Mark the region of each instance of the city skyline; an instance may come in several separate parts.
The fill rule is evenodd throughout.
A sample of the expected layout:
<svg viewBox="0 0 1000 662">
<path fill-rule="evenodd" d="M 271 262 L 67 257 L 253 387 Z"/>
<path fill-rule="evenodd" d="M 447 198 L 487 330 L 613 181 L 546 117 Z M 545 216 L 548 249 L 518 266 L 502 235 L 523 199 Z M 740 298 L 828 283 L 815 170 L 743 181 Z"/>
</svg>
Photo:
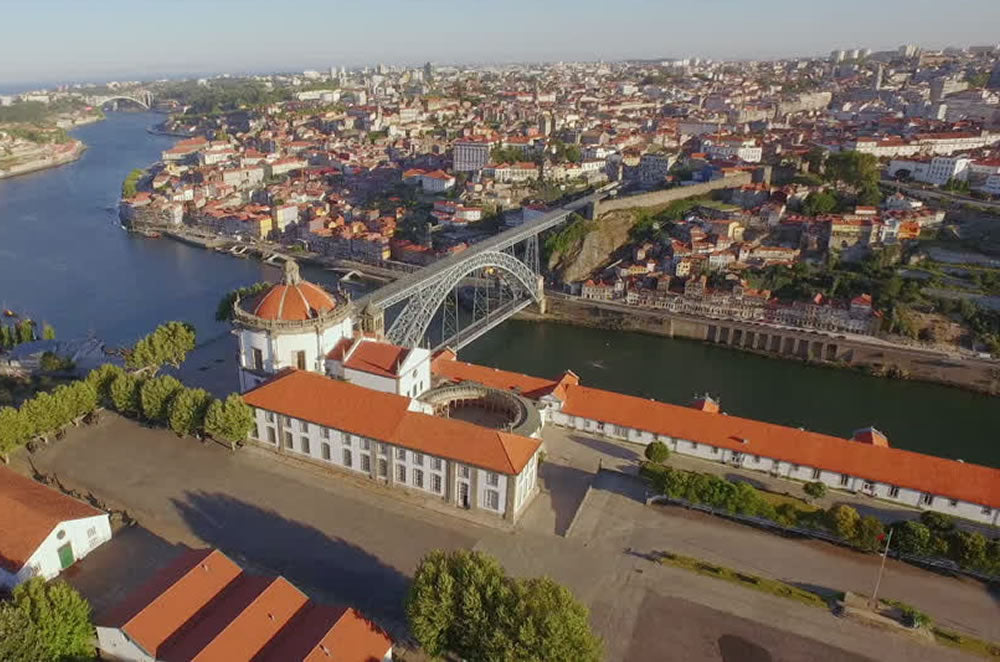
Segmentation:
<svg viewBox="0 0 1000 662">
<path fill-rule="evenodd" d="M 678 2 L 649 3 L 644 0 L 623 0 L 612 13 L 598 3 L 549 3 L 542 7 L 519 0 L 492 7 L 461 7 L 447 0 L 414 3 L 392 0 L 377 11 L 367 6 L 299 2 L 294 12 L 254 0 L 241 4 L 238 14 L 227 4 L 202 5 L 181 0 L 170 14 L 152 18 L 117 0 L 85 7 L 62 0 L 7 8 L 9 23 L 25 27 L 8 35 L 0 49 L 0 86 L 143 77 L 148 78 L 196 74 L 289 71 L 380 62 L 393 65 L 434 62 L 476 64 L 571 60 L 612 60 L 678 57 L 725 59 L 769 59 L 823 55 L 832 49 L 869 47 L 877 51 L 912 43 L 928 48 L 996 43 L 991 27 L 1000 21 L 1000 5 L 982 0 L 958 0 L 956 10 L 926 21 L 937 9 L 927 0 L 886 0 L 873 6 L 857 0 L 821 7 L 782 0 L 769 0 L 763 6 L 724 0 L 688 6 Z M 44 25 L 49 38 L 38 39 L 38 25 Z M 974 23 L 967 20 L 970 13 L 980 17 Z"/>
</svg>

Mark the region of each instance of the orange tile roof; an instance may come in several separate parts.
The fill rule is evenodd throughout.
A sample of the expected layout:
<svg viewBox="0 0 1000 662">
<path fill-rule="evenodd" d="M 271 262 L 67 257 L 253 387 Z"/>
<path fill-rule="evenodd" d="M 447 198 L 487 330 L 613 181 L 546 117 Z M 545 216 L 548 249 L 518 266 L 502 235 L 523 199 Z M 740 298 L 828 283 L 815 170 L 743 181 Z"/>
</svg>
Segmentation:
<svg viewBox="0 0 1000 662">
<path fill-rule="evenodd" d="M 1000 469 L 971 464 L 903 450 L 855 442 L 832 436 L 739 417 L 716 414 L 583 386 L 566 386 L 566 399 L 562 411 L 566 414 L 643 430 L 672 437 L 831 471 L 992 507 L 1000 507 Z"/>
<path fill-rule="evenodd" d="M 417 451 L 508 474 L 518 474 L 541 444 L 537 440 L 482 427 L 469 423 L 408 411 L 409 398 L 366 388 L 313 373 L 289 369 L 245 394 L 243 399 L 252 406 L 313 423 L 405 447 Z"/>
<path fill-rule="evenodd" d="M 102 515 L 101 511 L 23 476 L 5 467 L 0 467 L 0 566 L 13 573 L 20 571 L 41 544 L 61 522 Z"/>
<path fill-rule="evenodd" d="M 241 569 L 217 549 L 187 551 L 128 598 L 106 617 L 98 620 L 98 624 L 121 629 L 148 654 L 159 657 L 162 646 L 209 602 L 241 575 Z"/>
<path fill-rule="evenodd" d="M 261 654 L 254 658 L 254 662 L 285 662 L 291 660 L 302 660 L 306 662 L 327 662 L 332 659 L 338 662 L 369 662 L 382 660 L 393 644 L 392 640 L 376 625 L 352 608 L 336 607 L 312 604 L 295 616 Z"/>
<path fill-rule="evenodd" d="M 546 379 L 458 361 L 443 353 L 437 356 L 432 362 L 432 370 L 433 374 L 455 382 L 464 381 L 470 381 L 494 388 L 515 391 L 528 398 L 535 399 L 553 391 L 558 384 L 558 380 Z"/>
<path fill-rule="evenodd" d="M 391 378 L 397 377 L 398 368 L 407 357 L 409 353 L 408 349 L 388 343 L 361 340 L 356 348 L 350 353 L 344 366 L 351 369 Z"/>
<path fill-rule="evenodd" d="M 316 285 L 307 281 L 303 281 L 291 285 L 280 283 L 276 284 L 258 298 L 251 308 L 253 314 L 264 319 L 281 320 L 306 320 L 336 307 L 336 303 L 331 295 Z"/>
</svg>

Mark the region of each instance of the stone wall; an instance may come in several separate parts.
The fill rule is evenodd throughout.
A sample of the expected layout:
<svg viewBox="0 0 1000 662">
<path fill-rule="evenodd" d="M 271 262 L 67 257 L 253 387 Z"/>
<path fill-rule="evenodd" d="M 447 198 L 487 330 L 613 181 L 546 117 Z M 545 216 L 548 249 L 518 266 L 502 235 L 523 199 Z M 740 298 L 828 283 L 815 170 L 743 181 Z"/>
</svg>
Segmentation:
<svg viewBox="0 0 1000 662">
<path fill-rule="evenodd" d="M 664 206 L 674 201 L 708 194 L 716 190 L 739 187 L 751 184 L 752 174 L 748 172 L 740 172 L 719 179 L 704 183 L 641 194 L 626 196 L 605 200 L 599 203 L 595 212 L 595 217 L 617 210 L 637 208 L 644 208 Z"/>
</svg>

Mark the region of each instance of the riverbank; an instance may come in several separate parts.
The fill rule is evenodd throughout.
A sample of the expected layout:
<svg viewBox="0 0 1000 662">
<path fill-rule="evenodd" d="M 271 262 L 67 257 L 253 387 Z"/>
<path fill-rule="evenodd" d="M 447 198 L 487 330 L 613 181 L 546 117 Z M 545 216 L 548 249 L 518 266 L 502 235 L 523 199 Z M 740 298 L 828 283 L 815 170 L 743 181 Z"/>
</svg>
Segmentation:
<svg viewBox="0 0 1000 662">
<path fill-rule="evenodd" d="M 868 339 L 862 336 L 835 336 L 804 330 L 679 315 L 607 302 L 596 302 L 572 297 L 548 294 L 545 314 L 533 308 L 518 313 L 518 319 L 618 331 L 630 331 L 657 336 L 694 340 L 768 357 L 833 368 L 847 368 L 875 376 L 928 382 L 961 388 L 989 395 L 1000 395 L 1000 362 L 925 349 L 901 346 L 875 338 Z"/>
<path fill-rule="evenodd" d="M 71 163 L 79 159 L 88 147 L 80 140 L 74 140 L 69 143 L 64 143 L 52 146 L 52 150 L 47 156 L 37 157 L 11 164 L 4 168 L 0 168 L 0 180 L 57 167 Z"/>
</svg>

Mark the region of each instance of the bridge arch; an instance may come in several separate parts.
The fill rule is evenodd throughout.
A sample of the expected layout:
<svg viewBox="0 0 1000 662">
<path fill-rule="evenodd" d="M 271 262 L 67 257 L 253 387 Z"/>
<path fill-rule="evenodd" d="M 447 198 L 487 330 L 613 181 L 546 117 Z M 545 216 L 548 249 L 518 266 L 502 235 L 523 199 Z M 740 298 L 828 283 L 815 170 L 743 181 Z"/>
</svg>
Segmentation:
<svg viewBox="0 0 1000 662">
<path fill-rule="evenodd" d="M 139 105 L 148 110 L 151 106 L 151 96 L 143 95 L 143 98 L 126 95 L 110 95 L 112 96 L 99 97 L 93 100 L 93 105 L 101 106 L 113 101 L 128 101 Z"/>
<path fill-rule="evenodd" d="M 425 334 L 437 310 L 441 307 L 449 293 L 465 279 L 478 270 L 490 268 L 498 269 L 509 277 L 515 284 L 520 285 L 533 300 L 538 302 L 540 297 L 537 275 L 523 262 L 510 253 L 498 251 L 482 251 L 451 267 L 425 288 L 414 294 L 391 325 L 386 335 L 388 340 L 397 345 L 413 347 L 418 345 Z"/>
</svg>

